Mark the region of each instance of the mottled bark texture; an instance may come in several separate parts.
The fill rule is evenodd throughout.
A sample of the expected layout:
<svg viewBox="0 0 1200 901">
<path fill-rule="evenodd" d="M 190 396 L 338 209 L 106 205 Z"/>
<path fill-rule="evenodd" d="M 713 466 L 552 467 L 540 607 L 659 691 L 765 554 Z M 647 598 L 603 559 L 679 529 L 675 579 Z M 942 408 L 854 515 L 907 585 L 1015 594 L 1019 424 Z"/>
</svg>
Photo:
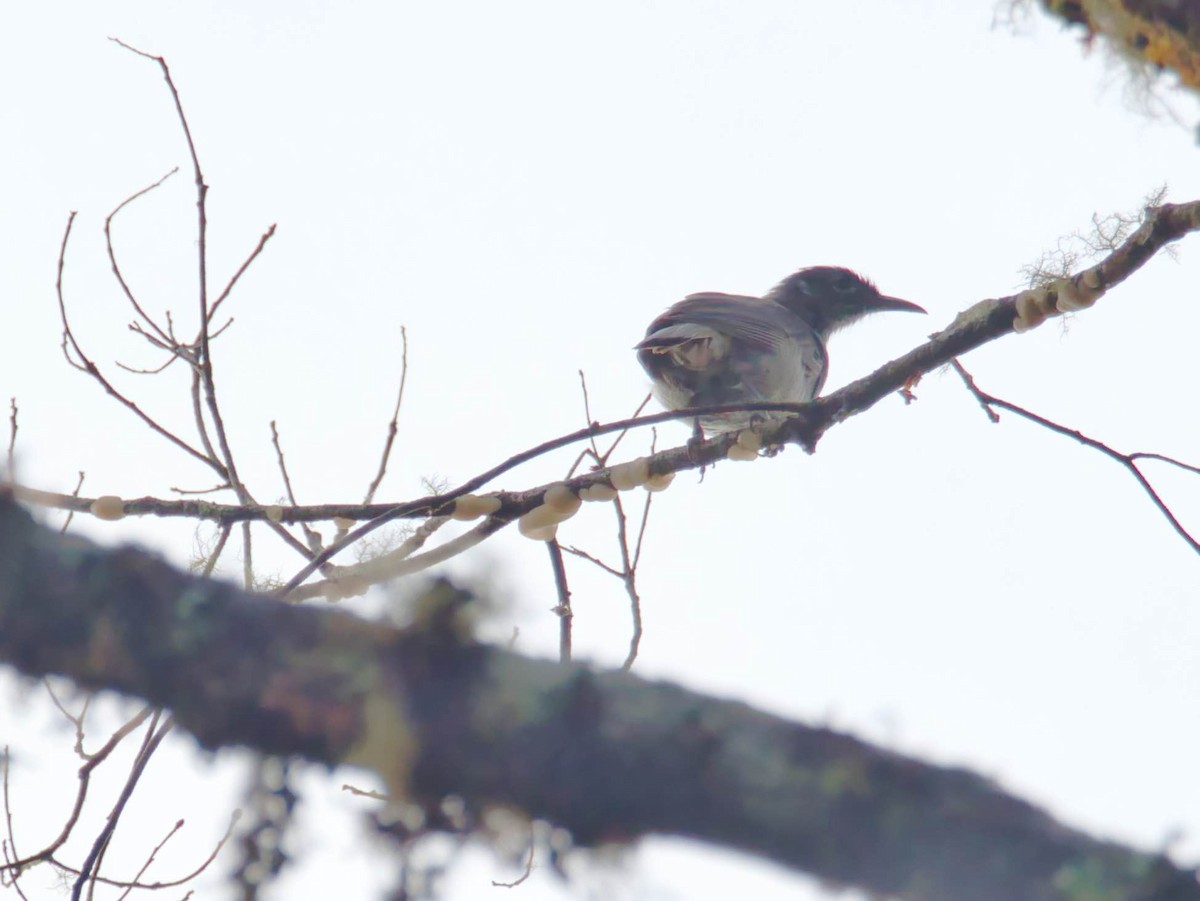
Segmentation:
<svg viewBox="0 0 1200 901">
<path fill-rule="evenodd" d="M 239 745 L 331 763 L 356 761 L 380 771 L 393 787 L 426 806 L 456 794 L 473 810 L 500 803 L 568 827 L 579 845 L 630 840 L 650 832 L 685 835 L 747 851 L 829 880 L 908 898 L 986 901 L 1056 899 L 1200 899 L 1196 876 L 1159 857 L 1085 836 L 967 770 L 933 767 L 831 731 L 789 722 L 754 709 L 624 674 L 525 658 L 474 642 L 469 630 L 472 597 L 442 582 L 428 588 L 408 629 L 368 622 L 328 607 L 303 607 L 244 593 L 227 584 L 190 576 L 135 548 L 110 550 L 42 528 L 6 494 L 0 494 L 0 660 L 30 675 L 63 674 L 85 687 L 114 689 L 168 707 L 203 746 Z M 1113 778 L 1136 779 L 1136 769 Z"/>
<path fill-rule="evenodd" d="M 1042 0 L 1044 8 L 1071 24 L 1084 26 L 1089 39 L 1096 35 L 1102 35 L 1116 51 L 1135 61 L 1175 72 L 1184 86 L 1200 92 L 1200 0 Z"/>
</svg>

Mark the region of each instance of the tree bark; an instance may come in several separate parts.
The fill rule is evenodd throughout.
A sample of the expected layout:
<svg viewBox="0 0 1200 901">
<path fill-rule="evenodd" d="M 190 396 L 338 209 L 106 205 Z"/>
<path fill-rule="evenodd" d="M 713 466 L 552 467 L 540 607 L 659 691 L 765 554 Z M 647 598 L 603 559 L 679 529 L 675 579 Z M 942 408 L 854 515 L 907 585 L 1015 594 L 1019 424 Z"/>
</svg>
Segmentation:
<svg viewBox="0 0 1200 901">
<path fill-rule="evenodd" d="M 329 607 L 299 606 L 245 593 L 228 584 L 190 576 L 133 547 L 110 550 L 41 527 L 5 492 L 0 495 L 0 659 L 31 675 L 63 674 L 85 687 L 114 689 L 169 708 L 205 748 L 242 744 L 265 752 L 368 766 L 382 774 L 394 793 L 431 808 L 448 795 L 460 796 L 474 812 L 499 803 L 569 828 L 578 845 L 628 841 L 649 833 L 672 833 L 737 848 L 831 881 L 913 899 L 995 901 L 1054 899 L 1200 899 L 1197 876 L 1164 858 L 1106 842 L 1059 824 L 1046 813 L 967 770 L 931 766 L 832 731 L 790 722 L 741 704 L 704 697 L 676 685 L 521 656 L 477 643 L 470 633 L 472 598 L 445 582 L 434 584 L 418 603 L 414 624 L 404 630 L 363 620 Z"/>
</svg>

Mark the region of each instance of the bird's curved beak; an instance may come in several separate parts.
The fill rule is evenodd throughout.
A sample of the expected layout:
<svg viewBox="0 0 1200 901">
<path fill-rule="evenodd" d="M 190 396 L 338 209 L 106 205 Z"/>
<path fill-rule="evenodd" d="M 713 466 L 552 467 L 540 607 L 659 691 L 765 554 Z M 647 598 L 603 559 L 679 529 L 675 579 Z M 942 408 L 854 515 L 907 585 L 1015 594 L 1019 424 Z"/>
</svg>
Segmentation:
<svg viewBox="0 0 1200 901">
<path fill-rule="evenodd" d="M 899 298 L 883 295 L 881 295 L 874 299 L 876 309 L 880 311 L 904 311 L 927 314 L 927 310 L 916 304 Z"/>
</svg>

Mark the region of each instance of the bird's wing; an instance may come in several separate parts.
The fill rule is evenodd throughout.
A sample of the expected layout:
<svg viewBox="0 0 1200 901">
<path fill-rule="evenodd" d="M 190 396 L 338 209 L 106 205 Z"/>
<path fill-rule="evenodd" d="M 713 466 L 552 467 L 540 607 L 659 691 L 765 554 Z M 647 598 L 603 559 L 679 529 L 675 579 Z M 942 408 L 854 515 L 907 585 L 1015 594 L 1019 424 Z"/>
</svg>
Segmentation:
<svg viewBox="0 0 1200 901">
<path fill-rule="evenodd" d="M 652 377 L 659 399 L 669 407 L 765 400 L 809 400 L 819 391 L 826 370 L 823 343 L 808 325 L 782 306 L 762 298 L 716 293 L 693 294 L 669 308 L 650 324 L 645 338 L 636 347 L 640 363 Z"/>
<path fill-rule="evenodd" d="M 776 303 L 756 297 L 709 292 L 690 295 L 669 308 L 651 323 L 643 340 L 635 346 L 639 351 L 669 346 L 707 334 L 703 330 L 708 329 L 762 351 L 771 351 L 795 332 L 798 320 L 791 313 Z"/>
</svg>

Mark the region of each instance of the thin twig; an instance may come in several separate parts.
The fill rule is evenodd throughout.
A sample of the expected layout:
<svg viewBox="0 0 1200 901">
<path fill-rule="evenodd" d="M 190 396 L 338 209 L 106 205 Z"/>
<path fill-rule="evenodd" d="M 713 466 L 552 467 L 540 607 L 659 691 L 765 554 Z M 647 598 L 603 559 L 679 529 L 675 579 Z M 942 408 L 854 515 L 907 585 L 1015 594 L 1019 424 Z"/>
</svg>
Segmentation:
<svg viewBox="0 0 1200 901">
<path fill-rule="evenodd" d="M 70 365 L 85 372 L 98 382 L 108 394 L 132 412 L 150 428 L 196 459 L 215 468 L 224 477 L 225 473 L 217 460 L 211 459 L 178 436 L 168 430 L 147 414 L 135 403 L 120 392 L 103 375 L 93 361 L 84 353 L 71 328 L 66 309 L 63 288 L 63 275 L 66 253 L 76 211 L 71 211 L 65 228 L 57 265 L 56 290 L 63 331 L 63 351 Z M 78 359 L 72 359 L 67 349 L 68 343 Z"/>
<path fill-rule="evenodd" d="M 230 486 L 226 483 L 220 484 L 201 489 L 189 489 L 176 486 L 169 486 L 169 490 L 177 494 L 191 496 L 197 496 L 222 492 L 228 490 Z"/>
<path fill-rule="evenodd" d="M 222 525 L 218 531 L 217 541 L 213 549 L 208 555 L 203 567 L 201 570 L 201 575 L 207 578 L 212 574 L 230 536 L 233 525 L 232 523 L 227 523 Z"/>
<path fill-rule="evenodd" d="M 159 890 L 181 886 L 193 880 L 211 865 L 232 835 L 235 827 L 241 816 L 241 810 L 234 810 L 231 816 L 225 832 L 204 860 L 190 872 L 173 880 L 162 880 L 151 883 L 144 883 L 134 880 L 122 880 L 96 875 L 92 876 L 92 882 L 124 889 Z M 51 857 L 50 862 L 64 872 L 77 877 L 81 871 Z"/>
<path fill-rule="evenodd" d="M 130 882 L 137 883 L 147 870 L 154 862 L 158 853 L 172 837 L 176 835 L 184 825 L 184 819 L 176 821 L 163 839 L 154 847 L 144 863 Z M 116 901 L 124 901 L 134 889 L 133 885 L 129 885 Z"/>
<path fill-rule="evenodd" d="M 606 563 L 597 557 L 573 545 L 562 548 L 566 552 L 586 560 L 613 576 L 619 578 L 623 577 L 621 571 L 614 567 Z"/>
<path fill-rule="evenodd" d="M 271 224 L 260 238 L 256 246 L 243 262 L 214 302 L 209 311 L 210 320 L 216 313 L 221 304 L 226 300 L 237 283 L 243 275 L 263 251 L 267 243 L 273 236 L 277 228 L 276 224 Z M 211 338 L 215 338 L 231 324 L 233 320 L 231 319 L 211 334 Z"/>
<path fill-rule="evenodd" d="M 208 186 L 205 181 L 195 144 L 179 93 L 165 59 L 138 49 L 117 38 L 110 38 L 113 42 L 134 53 L 158 64 L 170 92 L 189 153 L 196 188 L 197 226 L 198 301 L 199 325 L 195 363 L 204 400 L 220 453 L 219 458 L 207 443 L 211 456 L 210 465 L 219 464 L 219 470 L 243 505 L 257 503 L 239 475 L 218 402 L 211 356 L 211 341 L 210 322 L 216 306 L 209 305 L 207 262 L 207 201 Z M 235 274 L 217 301 L 223 301 L 246 269 L 257 257 L 275 230 L 273 225 L 262 237 L 254 250 Z M 267 519 L 266 524 L 302 556 L 311 559 L 311 551 L 281 524 Z M 204 434 L 202 417 L 198 416 L 202 435 Z"/>
<path fill-rule="evenodd" d="M 402 348 L 401 375 L 396 400 L 392 416 L 387 428 L 387 434 L 377 473 L 371 482 L 364 499 L 364 504 L 370 504 L 373 500 L 376 492 L 386 473 L 389 459 L 398 430 L 398 417 L 402 404 L 406 383 L 408 368 L 408 345 L 406 329 L 402 324 L 401 328 Z"/>
<path fill-rule="evenodd" d="M 1194 474 L 1200 475 L 1200 466 L 1188 464 L 1171 457 L 1157 453 L 1149 452 L 1136 452 L 1128 455 L 1130 460 L 1145 459 L 1163 462 L 1190 472 Z"/>
<path fill-rule="evenodd" d="M 272 444 L 276 452 L 278 466 L 283 480 L 287 497 L 293 506 L 299 506 L 292 486 L 280 440 L 276 420 L 271 420 L 269 424 L 271 434 Z"/>
<path fill-rule="evenodd" d="M 102 747 L 90 755 L 82 755 L 85 759 L 77 774 L 78 784 L 73 808 L 59 834 L 51 843 L 36 853 L 7 863 L 7 868 L 15 872 L 37 863 L 52 860 L 54 854 L 70 837 L 79 819 L 88 793 L 91 775 L 96 768 L 109 757 L 116 748 L 149 714 L 149 707 L 145 714 L 140 713 L 111 735 Z"/>
<path fill-rule="evenodd" d="M 1175 531 L 1196 553 L 1200 554 L 1200 544 L 1179 521 L 1135 463 L 1138 458 L 1158 459 L 1194 472 L 1200 472 L 1198 468 L 1161 455 L 1145 453 L 1123 454 L 1100 441 L 1085 435 L 1081 432 L 1045 418 L 1024 408 L 986 393 L 979 389 L 970 375 L 955 358 L 951 363 L 971 393 L 990 413 L 993 422 L 999 421 L 992 408 L 999 408 L 1008 411 L 1061 435 L 1071 438 L 1080 443 L 1096 450 L 1119 463 L 1134 477 Z"/>
<path fill-rule="evenodd" d="M 628 541 L 627 522 L 620 496 L 613 499 L 613 506 L 616 513 L 618 525 L 618 544 L 621 554 L 623 567 L 622 580 L 629 598 L 632 623 L 632 631 L 628 653 L 621 667 L 626 671 L 630 670 L 637 656 L 643 631 L 640 596 L 636 584 L 636 573 L 631 560 Z M 647 510 L 649 501 L 647 496 Z"/>
<path fill-rule="evenodd" d="M 561 663 L 571 661 L 573 612 L 571 605 L 571 595 L 568 584 L 561 548 L 556 538 L 545 542 L 549 553 L 558 602 L 552 610 L 559 618 L 559 650 Z"/>
<path fill-rule="evenodd" d="M 608 460 L 624 438 L 630 429 L 627 428 L 620 430 L 613 442 L 606 451 L 598 456 L 598 463 L 602 466 L 606 465 Z M 631 421 L 635 421 L 642 422 L 638 418 L 642 411 L 653 397 L 648 393 L 639 404 L 630 418 Z M 593 441 L 593 448 L 596 446 Z"/>
<path fill-rule="evenodd" d="M 640 559 L 644 538 L 648 523 L 649 514 L 654 492 L 647 491 L 638 532 L 635 548 L 630 569 L 636 570 Z M 655 452 L 657 441 L 657 429 L 652 429 L 651 455 Z"/>
<path fill-rule="evenodd" d="M 285 458 L 275 420 L 271 420 L 270 425 L 273 445 L 276 451 L 278 465 L 281 473 L 288 499 L 293 506 L 299 505 L 294 492 L 286 464 Z M 322 541 L 321 536 L 306 523 L 301 523 L 301 527 L 307 539 L 309 548 L 313 553 L 317 553 L 321 549 Z"/>
<path fill-rule="evenodd" d="M 7 466 L 6 470 L 8 479 L 15 479 L 15 444 L 18 432 L 18 408 L 15 396 L 10 398 L 10 415 L 9 419 L 10 429 L 10 437 L 7 448 Z"/>
<path fill-rule="evenodd" d="M 79 901 L 82 891 L 94 869 L 98 869 L 97 865 L 109 842 L 124 809 L 151 756 L 174 725 L 174 717 L 168 717 L 161 726 L 155 729 L 161 712 L 156 712 L 148 728 L 145 740 L 137 756 L 116 803 L 106 819 L 104 826 L 94 841 L 77 878 L 72 887 L 72 901 Z"/>
<path fill-rule="evenodd" d="M 72 497 L 78 497 L 85 479 L 85 471 L 79 471 L 76 485 L 72 493 Z M 70 510 L 60 529 L 60 534 L 65 535 L 69 528 L 73 520 L 74 510 Z"/>
<path fill-rule="evenodd" d="M 113 245 L 111 228 L 114 219 L 124 208 L 139 198 L 154 190 L 179 171 L 177 165 L 153 183 L 139 190 L 128 197 L 109 213 L 105 220 L 104 229 L 107 253 L 113 273 L 124 294 L 138 315 L 153 331 L 161 342 L 169 346 L 173 344 L 170 337 L 142 308 L 124 277 L 119 266 Z"/>
<path fill-rule="evenodd" d="M 3 852 L 5 864 L 0 876 L 3 877 L 5 871 L 10 875 L 6 878 L 0 878 L 0 885 L 8 885 L 15 889 L 23 901 L 29 901 L 18 883 L 23 867 L 18 863 L 19 855 L 16 846 L 9 786 L 10 750 L 7 744 L 3 751 L 3 801 L 6 821 L 7 837 L 3 844 Z"/>
</svg>

